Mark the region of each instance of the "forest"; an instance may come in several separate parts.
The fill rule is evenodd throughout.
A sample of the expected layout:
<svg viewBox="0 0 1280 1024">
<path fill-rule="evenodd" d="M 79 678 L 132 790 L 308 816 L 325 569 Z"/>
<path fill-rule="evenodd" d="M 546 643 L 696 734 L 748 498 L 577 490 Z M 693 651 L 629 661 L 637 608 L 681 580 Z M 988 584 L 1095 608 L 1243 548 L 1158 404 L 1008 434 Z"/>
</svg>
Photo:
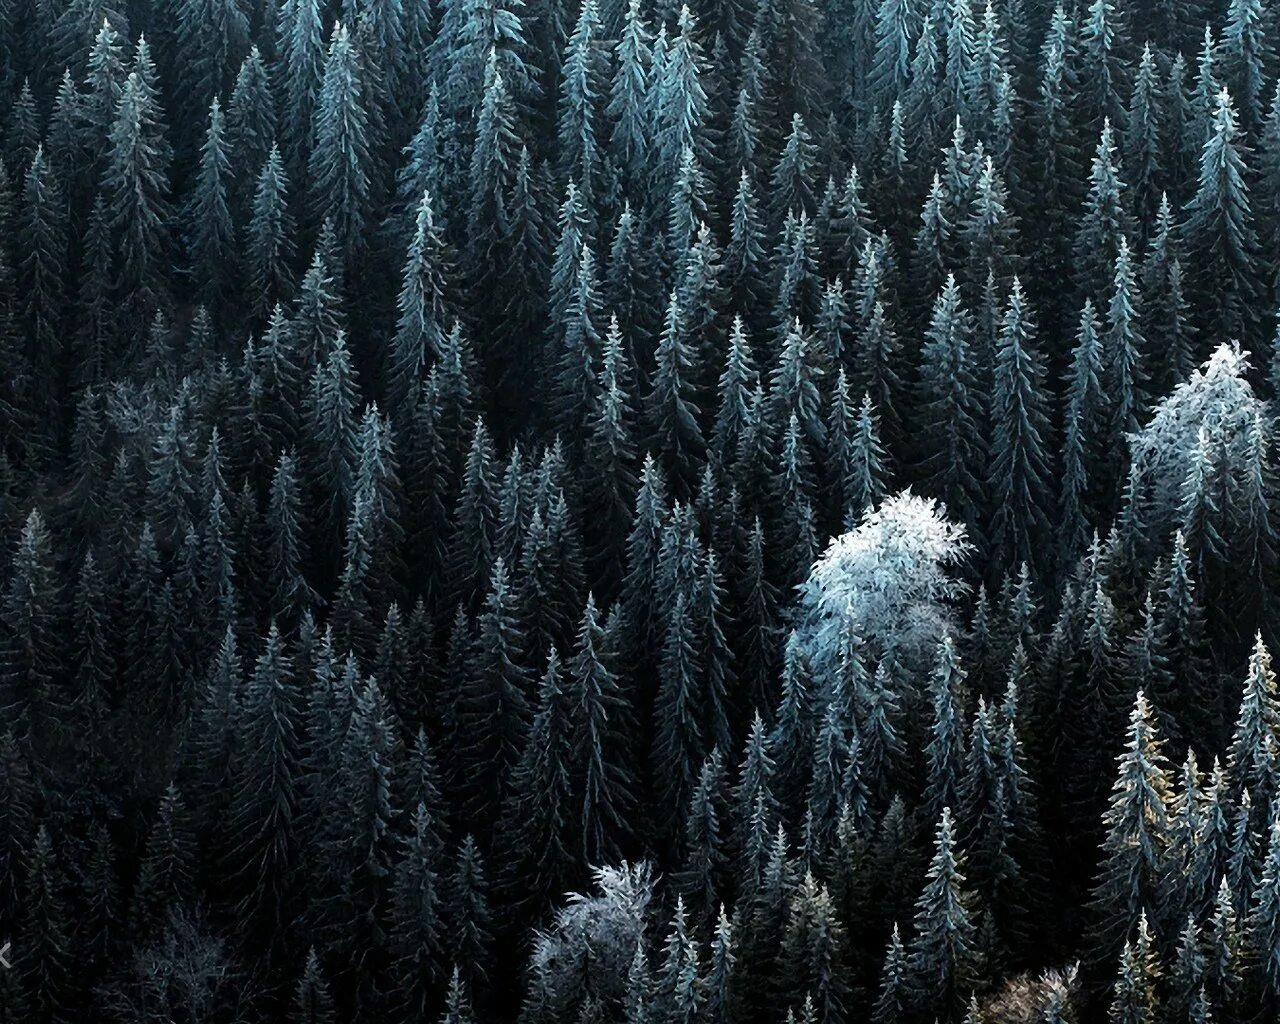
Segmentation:
<svg viewBox="0 0 1280 1024">
<path fill-rule="evenodd" d="M 0 1024 L 1266 1024 L 1280 1019 L 1280 693 L 1271 654 L 1280 641 L 1280 9 L 1262 0 L 553 0 L 0 0 Z"/>
</svg>

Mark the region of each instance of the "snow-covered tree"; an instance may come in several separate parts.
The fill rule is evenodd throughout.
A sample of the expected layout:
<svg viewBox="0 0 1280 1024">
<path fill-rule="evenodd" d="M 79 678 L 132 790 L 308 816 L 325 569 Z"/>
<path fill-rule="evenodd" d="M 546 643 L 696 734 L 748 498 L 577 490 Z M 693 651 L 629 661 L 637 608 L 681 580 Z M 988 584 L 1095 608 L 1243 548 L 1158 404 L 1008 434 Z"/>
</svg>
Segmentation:
<svg viewBox="0 0 1280 1024">
<path fill-rule="evenodd" d="M 892 647 L 900 659 L 931 653 L 941 635 L 953 627 L 954 603 L 966 589 L 956 574 L 969 550 L 964 527 L 947 519 L 937 501 L 915 495 L 908 490 L 887 498 L 878 508 L 867 511 L 856 528 L 832 540 L 800 589 L 799 637 L 817 672 L 824 677 L 834 671 L 839 633 L 848 606 L 854 608 L 864 638 L 879 652 Z"/>
</svg>

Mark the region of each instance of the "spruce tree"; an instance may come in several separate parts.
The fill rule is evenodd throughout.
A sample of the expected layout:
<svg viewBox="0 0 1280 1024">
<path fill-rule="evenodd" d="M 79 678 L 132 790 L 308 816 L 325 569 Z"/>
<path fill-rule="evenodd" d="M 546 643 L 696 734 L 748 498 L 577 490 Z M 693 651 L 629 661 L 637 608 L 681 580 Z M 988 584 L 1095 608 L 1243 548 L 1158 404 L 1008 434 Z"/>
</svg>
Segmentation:
<svg viewBox="0 0 1280 1024">
<path fill-rule="evenodd" d="M 416 805 L 393 870 L 390 894 L 390 927 L 389 942 L 393 957 L 392 972 L 399 985 L 398 1000 L 405 1013 L 425 1013 L 427 1005 L 434 995 L 433 984 L 443 973 L 444 947 L 443 899 L 441 867 L 430 811 L 422 801 Z"/>
<path fill-rule="evenodd" d="M 959 663 L 955 644 L 949 636 L 944 636 L 938 646 L 930 685 L 933 713 L 930 738 L 927 748 L 928 778 L 926 797 L 928 814 L 941 813 L 944 808 L 959 807 L 959 798 L 964 772 L 966 746 L 960 707 L 965 674 Z"/>
<path fill-rule="evenodd" d="M 132 328 L 141 327 L 140 315 L 149 314 L 164 293 L 164 260 L 168 239 L 169 208 L 167 155 L 161 139 L 163 131 L 155 98 L 136 69 L 125 79 L 108 136 L 108 155 L 101 183 L 107 206 L 107 215 L 120 248 L 118 291 L 134 310 Z"/>
<path fill-rule="evenodd" d="M 265 319 L 276 305 L 292 298 L 295 281 L 292 263 L 294 252 L 294 219 L 289 206 L 289 185 L 281 152 L 277 144 L 273 142 L 256 180 L 245 240 L 245 267 L 250 309 L 256 319 Z"/>
<path fill-rule="evenodd" d="M 1249 920 L 1249 930 L 1254 946 L 1254 955 L 1268 991 L 1267 999 L 1273 1005 L 1280 996 L 1280 817 L 1274 817 L 1271 825 L 1266 857 L 1262 864 L 1252 901 L 1252 907 Z"/>
<path fill-rule="evenodd" d="M 65 314 L 65 299 L 68 250 L 67 200 L 42 146 L 37 146 L 26 173 L 23 191 L 23 207 L 18 236 L 22 250 L 18 277 L 25 296 L 26 319 L 33 345 L 32 366 L 38 393 L 46 403 L 60 372 L 59 363 L 63 348 L 62 330 Z"/>
<path fill-rule="evenodd" d="M 996 347 L 991 420 L 991 465 L 989 482 L 995 502 L 989 534 L 994 549 L 1011 563 L 1037 563 L 1041 540 L 1047 536 L 1047 511 L 1049 499 L 1048 423 L 1042 386 L 1043 370 L 1034 344 L 1036 327 L 1019 281 L 1015 278 Z"/>
<path fill-rule="evenodd" d="M 366 93 L 360 57 L 347 27 L 337 22 L 332 32 L 313 119 L 308 174 L 313 223 L 329 219 L 348 259 L 357 257 L 363 249 L 362 234 L 368 214 L 373 184 L 372 179 L 369 98 Z M 307 0 L 301 0 L 298 9 L 299 15 Z"/>
<path fill-rule="evenodd" d="M 215 96 L 209 109 L 208 123 L 193 190 L 188 203 L 188 248 L 191 260 L 191 273 L 202 301 L 212 309 L 220 310 L 230 292 L 228 281 L 233 266 L 234 236 L 231 208 L 229 204 L 232 172 L 225 123 L 220 100 Z"/>
<path fill-rule="evenodd" d="M 455 707 L 451 715 L 452 734 L 451 743 L 457 780 L 467 780 L 467 791 L 472 794 L 471 808 L 478 820 L 485 820 L 500 803 L 505 781 L 518 762 L 528 728 L 529 716 L 526 672 L 523 666 L 522 632 L 515 616 L 515 596 L 502 560 L 494 564 L 482 612 L 478 618 L 467 678 L 460 680 Z"/>
<path fill-rule="evenodd" d="M 1253 227 L 1243 144 L 1239 141 L 1234 104 L 1229 93 L 1223 88 L 1216 96 L 1212 120 L 1200 155 L 1198 188 L 1186 208 L 1183 229 L 1188 256 L 1195 259 L 1215 285 L 1204 297 L 1207 315 L 1204 326 L 1220 339 L 1250 337 L 1256 325 L 1256 311 L 1253 305 L 1257 290 L 1256 237 Z"/>
<path fill-rule="evenodd" d="M 656 351 L 657 364 L 646 406 L 652 449 L 660 453 L 666 462 L 671 479 L 683 488 L 691 488 L 695 478 L 694 461 L 704 453 L 704 439 L 693 400 L 694 392 L 692 376 L 694 369 L 683 322 L 683 313 L 676 293 L 672 292 L 668 305 L 665 322 Z"/>
<path fill-rule="evenodd" d="M 1095 936 L 1100 952 L 1113 954 L 1146 912 L 1163 913 L 1168 850 L 1170 793 L 1161 741 L 1156 730 L 1153 712 L 1142 691 L 1138 691 L 1129 721 L 1128 736 L 1123 753 L 1118 758 L 1118 774 L 1104 819 L 1108 831 L 1103 843 L 1103 857 L 1094 891 Z"/>
<path fill-rule="evenodd" d="M 972 526 L 977 524 L 982 497 L 980 475 L 985 446 L 980 429 L 982 415 L 973 347 L 974 320 L 964 306 L 954 274 L 948 274 L 942 290 L 937 298 L 921 352 L 920 394 L 919 407 L 928 427 L 920 433 L 919 462 L 927 492 L 938 495 L 950 512 Z"/>
<path fill-rule="evenodd" d="M 609 143 L 610 155 L 626 182 L 634 186 L 639 182 L 646 163 L 651 138 L 648 128 L 652 83 L 651 49 L 652 37 L 644 18 L 639 0 L 628 0 L 623 25 L 615 45 L 616 66 L 610 86 L 607 113 L 614 124 Z"/>
<path fill-rule="evenodd" d="M 415 229 L 407 254 L 397 306 L 399 314 L 395 334 L 388 349 L 386 379 L 389 406 L 400 416 L 405 416 L 418 392 L 422 372 L 429 362 L 443 354 L 446 319 L 445 244 L 435 216 L 433 200 L 429 192 L 423 192 L 418 204 Z"/>
<path fill-rule="evenodd" d="M 231 811 L 231 823 L 235 836 L 232 869 L 246 883 L 237 909 L 243 920 L 260 920 L 277 929 L 292 911 L 296 869 L 300 851 L 296 816 L 301 795 L 301 712 L 291 658 L 277 628 L 271 627 L 243 697 L 242 719 L 243 739 L 231 771 L 237 787 Z"/>
<path fill-rule="evenodd" d="M 581 816 L 574 814 L 569 819 L 579 821 L 583 864 L 598 864 L 614 858 L 628 829 L 627 816 L 633 805 L 629 792 L 635 777 L 629 767 L 627 731 L 633 718 L 630 703 L 612 666 L 610 640 L 601 625 L 593 597 L 589 595 L 582 614 L 573 655 L 568 664 L 567 694 L 570 700 L 570 752 L 565 760 L 575 802 L 580 802 Z"/>
<path fill-rule="evenodd" d="M 952 816 L 949 808 L 944 808 L 937 828 L 934 853 L 927 872 L 924 887 L 917 902 L 915 936 L 910 948 L 909 969 L 911 1000 L 916 1012 L 945 1019 L 957 1016 L 964 992 L 972 986 L 980 965 L 973 919 L 972 898 L 966 888 L 961 861 L 956 851 Z"/>
</svg>

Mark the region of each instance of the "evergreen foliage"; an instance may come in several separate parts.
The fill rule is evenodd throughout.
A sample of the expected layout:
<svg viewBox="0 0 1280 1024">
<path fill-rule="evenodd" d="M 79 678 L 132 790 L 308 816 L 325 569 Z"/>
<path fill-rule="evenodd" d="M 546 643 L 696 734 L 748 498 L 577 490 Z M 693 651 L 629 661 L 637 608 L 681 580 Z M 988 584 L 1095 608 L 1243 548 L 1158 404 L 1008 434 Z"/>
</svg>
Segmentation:
<svg viewBox="0 0 1280 1024">
<path fill-rule="evenodd" d="M 90 1021 L 675 1024 L 956 1024 L 1274 1020 L 1280 1004 L 1280 701 L 1272 661 L 1278 588 L 1280 67 L 1274 13 L 1262 2 L 808 0 L 706 1 L 288 0 L 0 0 L 0 935 L 15 967 L 0 971 L 0 1024 Z"/>
</svg>

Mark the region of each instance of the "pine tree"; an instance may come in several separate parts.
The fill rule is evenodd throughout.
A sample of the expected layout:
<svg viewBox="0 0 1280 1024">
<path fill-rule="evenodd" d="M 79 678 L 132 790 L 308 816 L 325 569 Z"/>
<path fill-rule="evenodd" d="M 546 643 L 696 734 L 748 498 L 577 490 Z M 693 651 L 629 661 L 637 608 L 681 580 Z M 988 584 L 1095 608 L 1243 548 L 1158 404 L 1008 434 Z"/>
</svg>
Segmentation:
<svg viewBox="0 0 1280 1024">
<path fill-rule="evenodd" d="M 1160 177 L 1162 146 L 1161 131 L 1169 132 L 1161 122 L 1161 113 L 1164 103 L 1155 57 L 1149 43 L 1144 46 L 1129 102 L 1123 146 L 1124 162 L 1130 181 L 1133 208 L 1142 224 L 1149 224 L 1154 218 L 1159 197 L 1157 182 Z"/>
<path fill-rule="evenodd" d="M 871 106 L 882 111 L 888 110 L 899 100 L 908 80 L 911 43 L 914 17 L 909 5 L 901 0 L 882 0 L 877 10 L 875 20 L 875 51 L 871 66 L 868 84 L 872 96 Z"/>
<path fill-rule="evenodd" d="M 1082 58 L 1081 81 L 1088 84 L 1084 98 L 1087 116 L 1095 122 L 1108 118 L 1116 126 L 1123 125 L 1124 113 L 1120 98 L 1127 93 L 1128 70 L 1122 56 L 1127 44 L 1127 34 L 1119 11 L 1111 0 L 1093 0 L 1084 15 L 1080 35 L 1080 43 Z"/>
<path fill-rule="evenodd" d="M 748 407 L 750 391 L 758 378 L 747 333 L 741 316 L 735 316 L 730 333 L 725 367 L 718 381 L 718 406 L 713 432 L 714 446 L 720 457 L 728 459 L 736 453 L 739 440 L 745 429 L 749 413 Z"/>
<path fill-rule="evenodd" d="M 20 966 L 22 987 L 33 1015 L 46 1020 L 56 1020 L 61 1016 L 72 991 L 71 969 L 74 964 L 67 907 L 60 892 L 63 881 L 63 868 L 58 859 L 48 827 L 42 823 L 36 832 L 26 867 L 27 880 L 20 923 L 31 959 L 24 959 Z"/>
<path fill-rule="evenodd" d="M 456 960 L 462 967 L 472 984 L 483 983 L 487 977 L 488 951 L 492 942 L 488 888 L 482 858 L 473 836 L 467 835 L 461 844 L 455 868 L 448 882 L 446 902 L 449 933 L 453 938 L 453 949 Z M 451 992 L 456 986 L 456 981 L 451 987 Z"/>
<path fill-rule="evenodd" d="M 1264 94 L 1265 66 L 1272 62 L 1274 55 L 1264 27 L 1265 17 L 1263 7 L 1255 0 L 1234 0 L 1228 4 L 1222 43 L 1222 59 L 1225 84 L 1239 100 L 1244 125 L 1252 130 L 1262 122 Z"/>
<path fill-rule="evenodd" d="M 192 897 L 194 890 L 194 873 L 196 852 L 184 802 L 177 788 L 171 784 L 162 796 L 147 842 L 141 865 L 137 886 L 130 900 L 134 933 L 144 938 L 165 924 L 170 911 Z"/>
<path fill-rule="evenodd" d="M 648 128 L 652 83 L 651 49 L 652 37 L 643 16 L 639 0 L 628 0 L 622 30 L 618 35 L 615 47 L 616 67 L 610 86 L 607 114 L 614 124 L 609 143 L 610 156 L 627 183 L 633 186 L 638 183 L 645 166 L 650 145 L 650 134 Z"/>
<path fill-rule="evenodd" d="M 675 1020 L 695 1020 L 701 1011 L 703 995 L 700 979 L 700 951 L 697 943 L 690 934 L 683 900 L 678 898 L 671 925 L 665 944 L 663 961 L 654 982 L 654 1008 L 658 1019 Z"/>
<path fill-rule="evenodd" d="M 106 712 L 109 695 L 115 676 L 115 654 L 112 642 L 115 636 L 106 593 L 106 580 L 92 550 L 85 553 L 72 602 L 74 686 L 74 700 L 95 728 L 100 724 L 100 717 Z"/>
<path fill-rule="evenodd" d="M 877 299 L 860 311 L 859 317 L 862 321 L 861 332 L 855 350 L 855 365 L 859 368 L 852 380 L 854 387 L 868 394 L 881 417 L 884 439 L 891 449 L 899 446 L 903 435 L 900 410 L 904 388 L 895 364 L 899 361 L 900 342 L 897 332 L 882 302 Z"/>
<path fill-rule="evenodd" d="M 770 383 L 770 398 L 775 422 L 782 423 L 794 416 L 807 442 L 817 450 L 826 441 L 826 431 L 821 414 L 821 401 L 818 386 L 822 371 L 812 338 L 795 319 L 788 327 Z"/>
<path fill-rule="evenodd" d="M 811 178 L 813 165 L 816 159 L 816 147 L 801 115 L 797 113 L 792 116 L 790 128 L 773 169 L 770 181 L 771 221 L 780 225 L 788 215 L 799 217 L 803 214 L 813 215 L 815 199 Z"/>
<path fill-rule="evenodd" d="M 355 489 L 357 425 L 355 421 L 356 381 L 345 334 L 338 329 L 322 364 L 317 366 L 312 381 L 310 400 L 306 412 L 309 437 L 308 454 L 314 461 L 311 471 L 315 481 L 327 498 L 323 522 L 338 523 L 338 509 L 345 505 L 349 508 Z"/>
<path fill-rule="evenodd" d="M 557 357 L 555 361 L 552 402 L 556 418 L 565 434 L 579 437 L 585 435 L 587 418 L 595 411 L 593 407 L 595 367 L 602 351 L 600 298 L 594 271 L 594 258 L 589 247 L 584 244 L 577 253 L 571 276 L 572 282 L 561 324 L 555 326 L 559 337 Z"/>
<path fill-rule="evenodd" d="M 578 820 L 573 804 L 573 781 L 568 770 L 572 750 L 570 695 L 565 691 L 558 653 L 553 647 L 538 688 L 537 702 L 528 740 L 514 775 L 507 815 L 502 832 L 510 837 L 514 853 L 506 885 L 521 893 L 519 900 L 539 905 L 575 883 L 583 865 L 575 848 L 574 824 Z"/>
<path fill-rule="evenodd" d="M 1120 965 L 1109 1017 L 1117 1024 L 1153 1024 L 1159 1018 L 1155 987 L 1158 971 L 1145 914 L 1139 918 L 1137 934 L 1133 941 L 1126 940 L 1120 956 Z"/>
<path fill-rule="evenodd" d="M 393 871 L 390 900 L 390 946 L 393 957 L 392 971 L 399 984 L 398 999 L 405 1013 L 425 1014 L 428 1003 L 434 998 L 434 985 L 443 973 L 444 949 L 443 895 L 439 861 L 430 810 L 421 800 L 415 807 Z"/>
<path fill-rule="evenodd" d="M 1245 681 L 1238 715 L 1227 758 L 1227 766 L 1237 791 L 1248 790 L 1255 801 L 1263 801 L 1262 807 L 1270 806 L 1277 796 L 1274 778 L 1278 756 L 1277 744 L 1280 739 L 1280 697 L 1277 693 L 1276 679 L 1271 667 L 1271 656 L 1260 635 L 1256 637 Z"/>
<path fill-rule="evenodd" d="M 594 203 L 599 187 L 596 180 L 602 168 L 602 144 L 596 139 L 602 118 L 609 68 L 599 10 L 595 0 L 587 0 L 580 6 L 575 27 L 569 37 L 561 72 L 558 118 L 558 141 L 565 176 L 577 182 L 589 207 Z"/>
<path fill-rule="evenodd" d="M 656 182 L 659 194 L 665 190 L 662 186 L 669 184 L 687 149 L 699 166 L 707 166 L 707 152 L 703 127 L 707 119 L 707 94 L 702 83 L 704 73 L 702 49 L 696 37 L 697 26 L 688 6 L 683 4 L 676 17 L 676 33 L 660 59 L 653 57 L 654 75 L 650 105 L 655 126 L 656 159 L 653 163 L 654 170 L 663 176 Z"/>
<path fill-rule="evenodd" d="M 1239 980 L 1239 959 L 1243 951 L 1242 937 L 1228 879 L 1224 876 L 1220 881 L 1208 927 L 1208 946 L 1206 970 L 1209 982 L 1208 988 L 1217 997 L 1220 1004 L 1229 1004 L 1238 986 Z"/>
<path fill-rule="evenodd" d="M 714 749 L 703 760 L 696 785 L 692 789 L 683 822 L 684 868 L 678 881 L 697 918 L 710 919 L 717 902 L 717 883 L 724 866 L 725 854 L 721 820 L 725 786 L 724 765 L 718 749 Z"/>
<path fill-rule="evenodd" d="M 625 536 L 631 519 L 630 501 L 637 483 L 634 471 L 635 455 L 633 443 L 634 415 L 631 406 L 630 383 L 631 373 L 618 319 L 613 316 L 605 337 L 600 369 L 596 375 L 594 413 L 590 419 L 586 450 L 597 472 L 587 484 L 584 500 L 588 513 L 586 522 L 596 540 L 594 559 L 598 581 L 610 587 L 623 578 L 625 567 L 623 554 L 614 539 Z"/>
<path fill-rule="evenodd" d="M 317 0 L 295 0 L 286 8 L 287 16 L 281 22 L 282 38 L 276 44 L 282 56 L 284 105 L 284 137 L 288 143 L 286 150 L 298 164 L 290 164 L 290 173 L 296 175 L 312 138 L 313 115 L 325 68 L 325 54 L 321 6 Z"/>
<path fill-rule="evenodd" d="M 1079 268 L 1078 278 L 1089 292 L 1100 295 L 1111 282 L 1121 239 L 1132 234 L 1133 228 L 1126 195 L 1127 185 L 1121 175 L 1119 154 L 1114 142 L 1113 120 L 1104 120 L 1089 175 L 1089 189 L 1085 200 L 1083 215 L 1076 233 L 1074 254 Z M 1096 0 L 1096 4 L 1106 4 L 1110 0 Z"/>
<path fill-rule="evenodd" d="M 569 664 L 570 694 L 574 701 L 571 763 L 574 767 L 575 785 L 581 791 L 583 856 L 585 863 L 599 863 L 616 855 L 621 836 L 627 833 L 626 815 L 632 804 L 628 793 L 631 776 L 628 766 L 626 732 L 632 716 L 628 700 L 609 664 L 609 640 L 599 623 L 593 597 L 589 596 L 582 616 L 575 652 Z"/>
<path fill-rule="evenodd" d="M 108 136 L 127 76 L 118 26 L 112 24 L 112 18 L 103 17 L 88 54 L 85 83 L 87 92 L 85 115 L 93 137 L 88 143 L 91 153 L 100 157 L 105 151 Z"/>
<path fill-rule="evenodd" d="M 738 957 L 735 951 L 734 924 L 722 903 L 717 918 L 704 987 L 706 993 L 704 1011 L 707 1020 L 712 1024 L 728 1024 L 733 1016 Z"/>
<path fill-rule="evenodd" d="M 684 593 L 677 593 L 668 613 L 661 662 L 660 682 L 656 708 L 658 720 L 653 749 L 653 762 L 664 793 L 664 803 L 674 813 L 686 805 L 702 758 L 704 739 L 701 722 L 704 709 L 698 680 L 701 670 L 696 649 L 693 618 Z"/>
<path fill-rule="evenodd" d="M 241 199 L 252 196 L 253 175 L 263 166 L 278 138 L 276 107 L 267 66 L 257 45 L 252 45 L 237 74 L 227 107 L 226 126 L 227 151 L 236 195 Z"/>
<path fill-rule="evenodd" d="M 5 635 L 0 644 L 0 695 L 20 738 L 29 742 L 35 735 L 45 734 L 51 726 L 49 719 L 55 709 L 55 685 L 60 676 L 61 646 L 56 639 L 60 607 L 52 540 L 42 514 L 34 508 L 27 518 L 9 569 L 9 581 L 0 604 L 0 619 L 5 625 Z"/>
<path fill-rule="evenodd" d="M 1091 300 L 1086 299 L 1082 309 L 1068 378 L 1063 451 L 1062 512 L 1065 550 L 1072 553 L 1079 552 L 1087 546 L 1099 505 L 1098 493 L 1108 468 L 1101 456 L 1101 438 L 1106 436 L 1108 403 L 1103 384 L 1103 353 L 1098 320 Z"/>
<path fill-rule="evenodd" d="M 203 109 L 216 94 L 224 92 L 230 84 L 228 76 L 239 65 L 247 48 L 249 31 L 249 17 L 242 5 L 232 0 L 182 0 L 177 5 L 175 53 L 186 65 L 186 79 L 192 91 L 188 101 L 196 111 Z"/>
<path fill-rule="evenodd" d="M 872 1020 L 877 1024 L 887 1024 L 904 1018 L 910 1011 L 909 973 L 910 969 L 898 926 L 895 922 L 882 967 L 878 993 L 872 1012 Z"/>
<path fill-rule="evenodd" d="M 842 969 L 845 940 L 844 930 L 836 916 L 829 893 L 817 883 L 812 873 L 806 873 L 791 897 L 781 952 L 782 973 L 788 993 L 806 993 L 806 1008 L 812 999 L 810 1019 L 825 1024 L 840 1024 L 845 1020 L 847 988 Z"/>
<path fill-rule="evenodd" d="M 491 258 L 501 239 L 523 147 L 519 133 L 515 107 L 508 85 L 497 66 L 497 54 L 491 54 L 470 163 L 470 197 L 469 211 L 474 220 L 474 236 L 469 247 L 468 256 L 474 274 L 483 275 L 485 261 Z M 437 179 L 441 172 L 437 169 L 430 175 Z"/>
</svg>

